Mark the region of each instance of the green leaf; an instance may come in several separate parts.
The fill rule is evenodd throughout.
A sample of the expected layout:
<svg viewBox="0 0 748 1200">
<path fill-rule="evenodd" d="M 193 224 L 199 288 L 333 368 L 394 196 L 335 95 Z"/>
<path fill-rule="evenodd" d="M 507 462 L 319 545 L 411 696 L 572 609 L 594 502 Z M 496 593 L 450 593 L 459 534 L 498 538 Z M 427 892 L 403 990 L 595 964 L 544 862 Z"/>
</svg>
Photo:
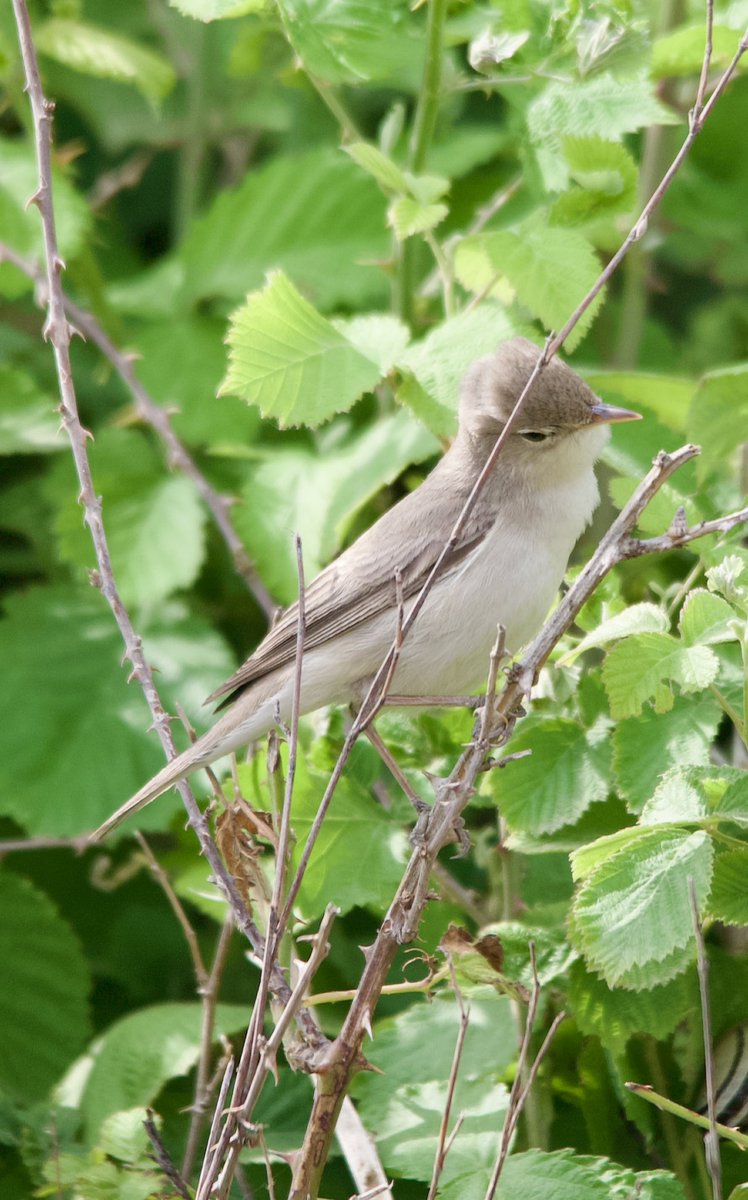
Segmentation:
<svg viewBox="0 0 748 1200">
<path fill-rule="evenodd" d="M 599 137 L 609 141 L 620 141 L 623 135 L 650 125 L 673 124 L 679 119 L 656 99 L 651 82 L 644 76 L 623 79 L 609 73 L 601 73 L 581 82 L 551 82 L 530 105 L 527 115 L 528 132 L 535 149 L 546 186 L 549 190 L 559 191 L 568 185 L 570 170 L 563 152 L 563 139 L 567 137 Z"/>
<path fill-rule="evenodd" d="M 571 225 L 632 210 L 636 201 L 637 165 L 625 148 L 619 144 L 596 137 L 565 137 L 562 144 L 564 157 L 569 168 L 570 177 L 575 186 L 561 195 L 553 204 L 551 216 L 554 223 Z"/>
<path fill-rule="evenodd" d="M 685 378 L 648 372 L 594 371 L 585 373 L 585 378 L 591 388 L 600 394 L 607 402 L 637 409 L 643 408 L 656 417 L 661 424 L 674 431 L 680 433 L 684 432 L 687 415 L 696 387 L 695 381 Z"/>
<path fill-rule="evenodd" d="M 144 435 L 132 431 L 104 430 L 97 438 L 90 455 L 95 485 L 104 495 L 104 517 L 114 573 L 122 599 L 128 605 L 155 607 L 178 589 L 190 586 L 195 580 L 204 559 L 206 515 L 193 482 L 182 475 L 166 475 L 159 455 Z M 59 466 L 58 486 L 69 479 L 66 500 L 60 507 L 56 524 L 61 558 L 85 568 L 96 566 L 90 533 L 84 526 L 76 495 L 72 465 L 66 461 Z"/>
<path fill-rule="evenodd" d="M 405 174 L 392 159 L 382 152 L 378 147 L 366 142 L 353 142 L 341 148 L 386 191 L 405 195 L 408 191 L 408 183 Z"/>
<path fill-rule="evenodd" d="M 122 35 L 81 21 L 53 17 L 35 28 L 35 41 L 39 51 L 68 67 L 86 74 L 132 84 L 150 101 L 160 101 L 176 84 L 176 75 L 172 66 L 165 58 Z"/>
<path fill-rule="evenodd" d="M 140 1160 L 147 1162 L 146 1154 L 153 1147 L 143 1125 L 148 1116 L 148 1110 L 144 1107 L 136 1107 L 126 1110 L 113 1113 L 105 1119 L 101 1126 L 96 1144 L 106 1155 L 131 1165 Z M 159 1118 L 155 1117 L 157 1129 L 161 1123 Z"/>
<path fill-rule="evenodd" d="M 488 262 L 491 272 L 507 279 L 520 302 L 550 330 L 561 326 L 593 285 L 600 272 L 600 265 L 591 243 L 578 231 L 549 225 L 542 213 L 535 213 L 515 228 L 468 236 L 458 245 L 455 255 L 455 271 L 466 288 L 482 290 L 484 275 L 475 276 L 473 267 L 466 271 L 464 266 L 476 252 Z M 602 292 L 590 306 L 567 341 L 567 347 L 571 351 L 589 328 L 602 301 Z"/>
<path fill-rule="evenodd" d="M 404 196 L 393 201 L 388 210 L 388 222 L 393 229 L 398 241 L 402 241 L 413 235 L 429 231 L 442 222 L 448 214 L 449 210 L 445 204 L 422 204 L 410 197 Z"/>
<path fill-rule="evenodd" d="M 702 452 L 696 463 L 697 474 L 701 484 L 713 470 L 724 471 L 726 463 L 734 459 L 738 451 L 740 439 L 735 432 L 748 427 L 748 364 L 742 364 L 705 375 L 693 399 L 687 425 L 688 438 L 700 445 Z"/>
<path fill-rule="evenodd" d="M 225 18 L 232 18 L 259 11 L 266 7 L 266 0 L 168 0 L 170 6 L 176 9 L 185 15 L 204 22 L 209 22 Z"/>
<path fill-rule="evenodd" d="M 694 589 L 687 596 L 680 614 L 679 627 L 682 640 L 687 645 L 709 645 L 736 640 L 737 636 L 734 626 L 737 615 L 730 605 L 722 598 L 705 589 Z"/>
<path fill-rule="evenodd" d="M 748 613 L 748 581 L 742 582 L 746 569 L 746 561 L 738 554 L 728 554 L 716 565 L 707 570 L 707 583 L 709 591 L 721 593 L 729 603 L 737 605 Z"/>
<path fill-rule="evenodd" d="M 105 1119 L 114 1113 L 151 1104 L 167 1081 L 188 1073 L 198 1060 L 201 1045 L 202 1007 L 199 1003 L 168 1003 L 134 1011 L 113 1024 L 103 1036 L 94 1051 L 94 1063 L 84 1089 L 81 1105 L 81 1115 L 85 1124 L 87 1141 L 94 1142 Z M 238 1032 L 247 1024 L 248 1014 L 245 1006 L 218 1004 L 213 1038 Z"/>
<path fill-rule="evenodd" d="M 32 834 L 69 837 L 94 828 L 164 763 L 156 738 L 147 734 L 152 720 L 137 684 L 126 686 L 127 670 L 122 667 L 123 644 L 103 597 L 89 589 L 78 591 L 69 587 L 37 588 L 7 598 L 5 619 L 0 625 L 0 654 L 6 691 L 13 699 L 0 726 L 0 809 Z M 180 605 L 163 605 L 157 621 L 144 631 L 146 657 L 159 672 L 157 678 L 166 705 L 176 695 L 198 728 L 204 728 L 208 717 L 201 700 L 233 669 L 232 659 L 220 637 L 196 617 L 187 617 Z M 143 829 L 165 828 L 174 812 L 175 800 L 163 799 L 138 818 Z"/>
<path fill-rule="evenodd" d="M 604 1046 L 614 1055 L 621 1054 L 631 1036 L 643 1033 L 662 1041 L 699 1006 L 692 975 L 684 973 L 666 983 L 654 987 L 647 991 L 634 992 L 620 988 L 613 988 L 586 969 L 582 961 L 578 960 L 571 966 L 569 1000 L 576 1023 L 583 1034 L 599 1037 Z"/>
<path fill-rule="evenodd" d="M 371 795 L 352 778 L 345 777 L 341 782 L 316 843 L 313 856 L 305 873 L 295 907 L 305 921 L 319 919 L 327 903 L 333 903 L 345 913 L 357 906 L 371 906 L 378 912 L 384 909 L 398 885 L 407 856 L 407 844 L 404 834 L 394 826 L 391 818 Z M 305 844 L 328 780 L 327 774 L 315 772 L 298 762 L 296 773 L 292 822 L 297 839 L 294 861 L 296 865 Z"/>
<path fill-rule="evenodd" d="M 137 376 L 159 405 L 170 410 L 172 426 L 179 437 L 193 445 L 223 448 L 237 446 L 244 448 L 254 441 L 260 422 L 258 413 L 237 397 L 215 396 L 225 369 L 225 321 L 184 314 L 178 319 L 161 320 L 145 325 L 137 335 L 136 344 L 141 357 L 135 368 Z"/>
<path fill-rule="evenodd" d="M 409 19 L 408 6 L 395 3 L 374 6 L 361 0 L 279 0 L 279 6 L 288 39 L 308 72 L 332 84 L 353 84 L 374 80 L 387 80 L 403 68 L 409 68 L 419 76 L 423 41 L 416 26 Z"/>
<path fill-rule="evenodd" d="M 661 79 L 700 72 L 704 56 L 705 34 L 704 23 L 700 22 L 692 25 L 686 25 L 656 39 L 653 44 L 651 70 L 654 78 Z M 712 29 L 712 44 L 711 63 L 713 68 L 727 66 L 737 49 L 740 37 L 737 31 L 726 26 L 715 23 Z M 746 69 L 742 63 L 740 69 Z"/>
<path fill-rule="evenodd" d="M 56 401 L 40 389 L 34 380 L 25 372 L 0 364 L 0 455 L 48 453 L 64 449 L 67 443 L 61 431 L 59 415 L 56 411 Z"/>
<path fill-rule="evenodd" d="M 712 918 L 724 924 L 745 926 L 748 922 L 748 891 L 745 886 L 748 875 L 748 846 L 738 849 L 718 853 L 715 859 L 712 887 L 708 902 L 709 913 Z"/>
<path fill-rule="evenodd" d="M 233 314 L 228 336 L 229 366 L 220 390 L 221 394 L 235 394 L 257 405 L 264 416 L 278 420 L 281 427 L 304 424 L 313 427 L 350 408 L 361 395 L 375 386 L 381 375 L 379 366 L 364 355 L 308 303 L 280 271 L 270 274 L 265 290 L 248 297 L 245 305 Z"/>
<path fill-rule="evenodd" d="M 599 1178 L 592 1165 L 597 1160 L 573 1156 L 569 1150 L 550 1152 L 530 1150 L 525 1152 L 511 1155 L 506 1161 L 496 1194 L 496 1200 L 546 1200 L 549 1196 L 556 1200 L 610 1200 L 611 1192 L 608 1182 Z M 466 1172 L 440 1188 L 439 1195 L 446 1200 L 482 1200 L 489 1183 L 490 1171 L 477 1159 Z"/>
<path fill-rule="evenodd" d="M 639 812 L 654 791 L 662 774 L 671 767 L 708 763 L 710 748 L 721 719 L 721 711 L 711 695 L 706 693 L 698 697 L 676 697 L 672 710 L 665 714 L 657 714 L 646 708 L 639 717 L 619 722 L 614 733 L 614 762 L 619 790 L 631 812 Z"/>
<path fill-rule="evenodd" d="M 243 503 L 233 510 L 235 525 L 271 593 L 286 604 L 297 598 L 298 580 L 294 534 L 301 536 L 306 579 L 311 580 L 340 548 L 354 514 L 382 487 L 394 481 L 405 468 L 435 454 L 439 444 L 405 411 L 381 418 L 373 425 L 336 444 L 323 453 L 304 448 L 274 451 L 254 471 L 243 492 Z"/>
<path fill-rule="evenodd" d="M 611 714 L 616 720 L 640 714 L 645 702 L 653 698 L 662 705 L 663 701 L 658 689 L 667 682 L 678 683 L 683 693 L 698 691 L 708 686 L 716 677 L 719 667 L 719 661 L 713 651 L 704 646 L 685 646 L 676 639 L 664 633 L 646 633 L 634 635 L 619 644 L 607 653 L 603 668 L 603 678 L 610 704 Z"/>
<path fill-rule="evenodd" d="M 502 813 L 512 830 L 522 830 L 535 834 L 552 832 L 566 825 L 574 824 L 590 805 L 605 799 L 610 789 L 611 751 L 607 730 L 604 726 L 594 731 L 588 731 L 577 722 L 556 717 L 528 728 L 524 725 L 511 742 L 511 752 L 531 749 L 531 757 L 519 761 L 492 775 L 492 788 Z"/>
<path fill-rule="evenodd" d="M 456 430 L 459 383 L 464 373 L 476 358 L 495 351 L 500 343 L 526 329 L 514 323 L 504 309 L 489 303 L 485 303 L 478 308 L 458 315 L 443 322 L 419 342 L 412 344 L 400 357 L 398 365 L 406 375 L 397 392 L 399 400 L 409 405 L 420 419 L 437 435 L 453 436 Z"/>
<path fill-rule="evenodd" d="M 343 304 L 355 307 L 387 300 L 387 280 L 374 263 L 389 256 L 391 245 L 385 222 L 385 200 L 377 186 L 347 156 L 325 147 L 302 155 L 279 157 L 249 174 L 235 190 L 221 192 L 205 214 L 194 221 L 178 254 L 185 271 L 183 297 L 190 302 L 217 295 L 236 302 L 261 285 L 268 269 L 282 268 L 309 299 L 324 310 Z"/>
<path fill-rule="evenodd" d="M 575 660 L 578 655 L 593 647 L 604 645 L 611 641 L 639 633 L 654 632 L 666 633 L 669 629 L 670 623 L 668 616 L 659 606 L 648 602 L 643 602 L 629 607 L 607 619 L 584 636 L 580 642 L 558 660 L 558 665 L 568 665 Z"/>
<path fill-rule="evenodd" d="M 679 952 L 685 951 L 693 937 L 688 886 L 689 879 L 693 879 L 698 905 L 703 908 L 711 884 L 713 852 L 710 837 L 701 831 L 690 834 L 684 831 L 660 828 L 641 832 L 639 837 L 610 857 L 589 876 L 578 892 L 573 909 L 574 939 L 592 968 L 601 973 L 610 987 L 624 981 L 631 968 L 648 968 L 641 976 L 640 985 L 647 988 L 671 979 L 685 963 Z"/>
<path fill-rule="evenodd" d="M 0 1016 L 3 1032 L 3 1053 L 0 1059 L 0 1086 L 9 1097 L 26 1104 L 41 1100 L 59 1079 L 65 1069 L 82 1049 L 89 1030 L 87 997 L 91 984 L 88 968 L 76 936 L 45 894 L 38 890 L 27 880 L 9 871 L 0 871 L 0 954 L 3 965 L 3 986 L 0 992 Z"/>
<path fill-rule="evenodd" d="M 365 357 L 378 364 L 381 374 L 386 375 L 401 358 L 410 340 L 410 331 L 396 316 L 389 314 L 366 314 L 343 320 L 334 320 L 333 324 L 353 346 L 361 352 Z"/>
</svg>

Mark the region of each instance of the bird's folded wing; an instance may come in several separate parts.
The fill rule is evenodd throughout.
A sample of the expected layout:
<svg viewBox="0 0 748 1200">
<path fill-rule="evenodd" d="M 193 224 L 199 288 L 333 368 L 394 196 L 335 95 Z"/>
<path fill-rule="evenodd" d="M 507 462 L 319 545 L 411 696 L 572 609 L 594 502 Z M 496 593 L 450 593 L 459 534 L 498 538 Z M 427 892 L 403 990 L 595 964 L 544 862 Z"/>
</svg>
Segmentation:
<svg viewBox="0 0 748 1200">
<path fill-rule="evenodd" d="M 403 529 L 401 521 L 397 539 L 388 538 L 387 519 L 397 510 L 392 510 L 318 576 L 305 591 L 305 620 L 304 651 L 313 649 L 369 620 L 397 603 L 396 570 L 400 570 L 402 595 L 405 600 L 419 591 L 442 551 L 446 542 L 419 531 L 418 514 L 414 513 L 414 522 Z M 294 661 L 298 626 L 298 602 L 283 612 L 257 649 L 229 679 L 212 693 L 206 703 L 227 695 L 222 706 L 233 701 L 242 689 L 268 673 Z M 451 549 L 442 566 L 440 577 L 456 567 L 482 541 L 495 514 L 478 512 L 474 514 L 457 545 Z M 451 527 L 436 520 L 429 523 L 432 529 Z"/>
</svg>

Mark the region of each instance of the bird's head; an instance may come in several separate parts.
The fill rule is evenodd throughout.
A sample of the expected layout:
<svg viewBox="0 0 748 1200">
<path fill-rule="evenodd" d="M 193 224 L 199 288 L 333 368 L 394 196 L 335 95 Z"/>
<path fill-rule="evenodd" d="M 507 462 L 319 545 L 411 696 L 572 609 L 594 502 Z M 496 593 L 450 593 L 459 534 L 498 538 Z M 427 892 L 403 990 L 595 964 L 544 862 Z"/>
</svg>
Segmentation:
<svg viewBox="0 0 748 1200">
<path fill-rule="evenodd" d="M 575 372 L 555 357 L 535 380 L 525 400 L 503 452 L 507 459 L 546 470 L 556 463 L 560 469 L 567 463 L 572 467 L 595 462 L 609 436 L 609 424 L 639 419 L 641 414 L 604 404 Z M 516 337 L 501 344 L 497 351 L 474 362 L 463 377 L 460 388 L 459 415 L 460 435 L 477 444 L 493 443 L 502 431 L 539 357 L 539 348 L 524 337 Z"/>
</svg>

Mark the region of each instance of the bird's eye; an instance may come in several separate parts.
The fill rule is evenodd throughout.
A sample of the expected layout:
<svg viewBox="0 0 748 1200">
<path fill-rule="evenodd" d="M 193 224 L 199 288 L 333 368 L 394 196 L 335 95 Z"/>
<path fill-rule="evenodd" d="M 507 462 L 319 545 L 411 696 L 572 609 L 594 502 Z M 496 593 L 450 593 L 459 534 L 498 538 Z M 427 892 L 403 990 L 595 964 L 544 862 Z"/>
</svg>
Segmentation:
<svg viewBox="0 0 748 1200">
<path fill-rule="evenodd" d="M 551 436 L 551 431 L 535 430 L 520 430 L 520 436 L 525 440 L 532 443 L 539 443 L 544 441 Z"/>
</svg>

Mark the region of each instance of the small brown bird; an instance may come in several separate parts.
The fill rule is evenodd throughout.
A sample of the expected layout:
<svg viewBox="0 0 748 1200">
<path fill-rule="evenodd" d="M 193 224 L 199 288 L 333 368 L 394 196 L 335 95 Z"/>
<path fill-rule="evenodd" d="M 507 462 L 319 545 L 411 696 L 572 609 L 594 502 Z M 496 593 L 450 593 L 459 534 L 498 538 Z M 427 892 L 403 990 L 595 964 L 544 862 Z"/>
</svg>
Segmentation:
<svg viewBox="0 0 748 1200">
<path fill-rule="evenodd" d="M 505 627 L 507 649 L 516 653 L 541 626 L 562 580 L 572 548 L 591 517 L 599 498 L 593 466 L 607 439 L 609 423 L 637 419 L 639 414 L 603 404 L 569 367 L 555 358 L 536 380 L 521 409 L 519 420 L 403 645 L 390 688 L 395 695 L 419 697 L 464 694 L 484 680 L 498 622 Z M 300 710 L 305 713 L 331 703 L 360 703 L 392 643 L 397 623 L 396 571 L 400 573 L 406 615 L 443 548 L 473 486 L 537 361 L 539 349 L 524 338 L 513 338 L 469 368 L 460 386 L 458 434 L 448 451 L 417 490 L 400 501 L 310 583 L 305 594 L 306 617 Z M 95 832 L 97 839 L 187 775 L 270 731 L 278 717 L 287 723 L 291 712 L 298 617 L 296 603 L 284 612 L 249 659 L 210 698 L 229 706 L 214 726 L 158 773 Z"/>
</svg>

